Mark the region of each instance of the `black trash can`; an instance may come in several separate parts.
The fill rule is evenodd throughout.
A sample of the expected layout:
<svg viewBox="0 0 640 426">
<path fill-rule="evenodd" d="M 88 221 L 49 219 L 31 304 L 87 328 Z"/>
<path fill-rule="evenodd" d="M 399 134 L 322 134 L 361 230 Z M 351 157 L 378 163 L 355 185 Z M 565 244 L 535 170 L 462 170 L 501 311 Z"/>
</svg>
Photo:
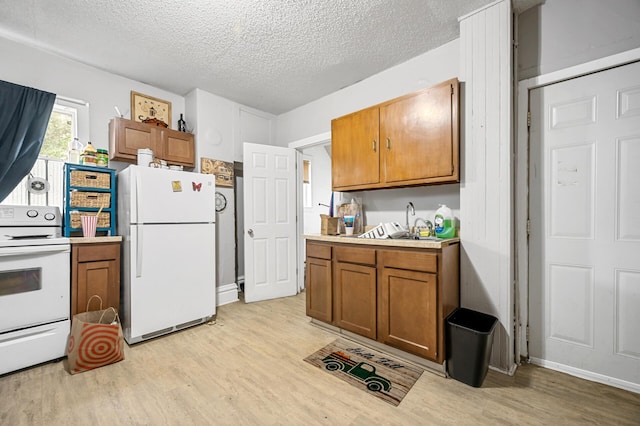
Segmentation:
<svg viewBox="0 0 640 426">
<path fill-rule="evenodd" d="M 487 373 L 492 348 L 493 332 L 498 321 L 496 317 L 483 313 L 464 308 L 458 308 L 449 315 L 446 320 L 446 330 L 447 370 L 449 375 L 457 380 L 474 387 L 481 387 Z"/>
</svg>

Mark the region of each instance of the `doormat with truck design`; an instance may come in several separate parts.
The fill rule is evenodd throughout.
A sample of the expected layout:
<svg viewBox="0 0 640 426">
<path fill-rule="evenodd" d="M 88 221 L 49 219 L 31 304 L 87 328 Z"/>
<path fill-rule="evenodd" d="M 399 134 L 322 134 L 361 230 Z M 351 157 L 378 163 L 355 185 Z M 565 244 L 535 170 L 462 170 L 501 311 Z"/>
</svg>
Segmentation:
<svg viewBox="0 0 640 426">
<path fill-rule="evenodd" d="M 390 358 L 386 355 L 354 342 L 342 339 L 338 339 L 304 359 L 307 362 L 326 371 L 335 376 L 395 406 L 399 405 L 401 401 L 421 375 L 424 370 L 399 360 Z"/>
</svg>

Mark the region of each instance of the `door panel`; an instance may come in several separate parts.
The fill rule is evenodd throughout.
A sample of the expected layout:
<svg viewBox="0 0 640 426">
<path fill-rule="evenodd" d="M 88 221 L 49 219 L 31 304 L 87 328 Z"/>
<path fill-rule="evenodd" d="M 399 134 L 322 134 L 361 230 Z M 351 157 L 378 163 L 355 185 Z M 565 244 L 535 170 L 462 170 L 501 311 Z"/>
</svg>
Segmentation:
<svg viewBox="0 0 640 426">
<path fill-rule="evenodd" d="M 380 274 L 379 335 L 382 342 L 398 348 L 434 360 L 438 357 L 437 344 L 438 340 L 437 323 L 438 308 L 437 303 L 437 278 L 436 274 L 383 267 Z"/>
<path fill-rule="evenodd" d="M 356 185 L 362 185 L 380 182 L 380 170 L 379 153 L 381 148 L 379 137 L 379 108 L 370 108 L 333 120 L 331 124 L 332 128 L 332 187 L 337 188 Z"/>
<path fill-rule="evenodd" d="M 530 93 L 532 127 L 530 133 L 530 265 L 529 288 L 530 334 L 529 351 L 533 361 L 622 386 L 640 388 L 640 334 L 636 332 L 640 317 L 640 194 L 637 187 L 640 173 L 640 62 L 536 89 Z"/>
<path fill-rule="evenodd" d="M 287 148 L 245 143 L 243 153 L 244 177 L 245 271 L 245 302 L 251 302 L 294 295 L 297 291 L 296 261 L 297 257 L 296 218 L 296 185 L 295 150 Z"/>
<path fill-rule="evenodd" d="M 334 270 L 335 302 L 335 312 L 336 326 L 375 340 L 377 336 L 376 311 L 377 292 L 376 285 L 376 268 L 374 267 L 340 262 L 336 262 Z"/>
<path fill-rule="evenodd" d="M 451 83 L 435 86 L 415 96 L 386 105 L 380 109 L 380 133 L 384 160 L 382 169 L 385 182 L 392 182 L 449 176 L 453 175 L 454 169 L 452 90 Z"/>
<path fill-rule="evenodd" d="M 137 337 L 215 314 L 216 310 L 215 232 L 215 224 L 186 224 L 174 225 L 153 224 L 132 226 L 131 231 L 130 308 L 130 319 L 124 325 L 130 325 L 130 333 L 128 337 Z"/>
</svg>

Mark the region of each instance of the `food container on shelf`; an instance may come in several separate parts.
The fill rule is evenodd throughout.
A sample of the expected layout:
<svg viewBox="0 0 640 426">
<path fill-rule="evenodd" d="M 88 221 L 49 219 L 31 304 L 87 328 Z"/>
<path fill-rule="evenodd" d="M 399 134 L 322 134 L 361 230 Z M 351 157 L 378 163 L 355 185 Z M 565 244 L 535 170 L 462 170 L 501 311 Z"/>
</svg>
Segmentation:
<svg viewBox="0 0 640 426">
<path fill-rule="evenodd" d="M 97 152 L 96 156 L 97 160 L 97 165 L 103 167 L 107 167 L 108 165 L 108 151 L 105 149 L 98 149 Z"/>
<path fill-rule="evenodd" d="M 148 167 L 154 160 L 154 155 L 152 150 L 147 148 L 137 149 L 137 164 L 141 166 Z"/>
</svg>

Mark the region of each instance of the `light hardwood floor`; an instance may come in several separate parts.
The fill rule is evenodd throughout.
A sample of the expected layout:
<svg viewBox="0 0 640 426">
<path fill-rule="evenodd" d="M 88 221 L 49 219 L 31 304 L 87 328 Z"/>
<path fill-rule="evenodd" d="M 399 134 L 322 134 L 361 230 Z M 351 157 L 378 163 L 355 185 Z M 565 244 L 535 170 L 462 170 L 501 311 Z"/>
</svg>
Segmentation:
<svg viewBox="0 0 640 426">
<path fill-rule="evenodd" d="M 65 372 L 63 362 L 48 363 L 0 377 L 0 425 L 190 425 L 345 425 L 536 424 L 547 425 L 596 424 L 640 425 L 640 395 L 530 365 L 521 366 L 513 378 L 490 370 L 482 388 L 473 388 L 457 381 L 425 372 L 397 408 L 342 381 L 303 361 L 305 357 L 334 340 L 336 335 L 310 324 L 305 315 L 304 293 L 294 297 L 251 304 L 237 303 L 218 308 L 218 322 L 199 326 L 127 348 L 126 359 L 122 362 L 72 376 Z"/>
</svg>

